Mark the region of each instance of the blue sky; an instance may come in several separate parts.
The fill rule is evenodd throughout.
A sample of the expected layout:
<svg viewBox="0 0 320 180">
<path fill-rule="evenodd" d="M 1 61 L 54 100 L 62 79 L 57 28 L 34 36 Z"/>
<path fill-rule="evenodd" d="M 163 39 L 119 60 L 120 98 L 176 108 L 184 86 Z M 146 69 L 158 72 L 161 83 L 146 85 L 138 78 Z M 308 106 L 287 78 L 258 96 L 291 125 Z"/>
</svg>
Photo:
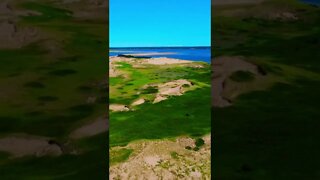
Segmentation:
<svg viewBox="0 0 320 180">
<path fill-rule="evenodd" d="M 210 23 L 211 19 L 210 8 L 211 0 L 110 0 L 110 47 L 150 47 L 173 46 L 210 46 L 211 38 L 211 27 Z"/>
</svg>

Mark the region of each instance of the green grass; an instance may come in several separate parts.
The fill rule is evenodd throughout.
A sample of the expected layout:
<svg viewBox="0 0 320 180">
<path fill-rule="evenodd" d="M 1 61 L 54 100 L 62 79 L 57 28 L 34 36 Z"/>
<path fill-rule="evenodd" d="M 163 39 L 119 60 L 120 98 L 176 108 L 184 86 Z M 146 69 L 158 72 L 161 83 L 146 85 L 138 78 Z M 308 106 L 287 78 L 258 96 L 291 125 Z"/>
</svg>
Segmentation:
<svg viewBox="0 0 320 180">
<path fill-rule="evenodd" d="M 9 161 L 5 163 L 0 164 L 0 169 L 1 179 L 57 179 L 61 180 L 74 179 L 87 179 L 91 178 L 98 179 L 102 179 L 106 178 L 107 173 L 108 161 L 108 156 L 106 152 L 106 148 L 102 148 L 98 145 L 105 145 L 106 139 L 106 133 L 97 136 L 79 141 L 77 146 L 78 146 L 85 150 L 82 154 L 78 155 L 66 155 L 58 157 L 45 157 L 39 158 L 27 157 Z"/>
<path fill-rule="evenodd" d="M 215 169 L 217 178 L 226 179 L 239 179 L 243 178 L 264 179 L 299 179 L 308 174 L 308 178 L 314 178 L 319 177 L 318 171 L 312 162 L 316 161 L 319 147 L 312 142 L 320 136 L 316 129 L 319 125 L 317 118 L 320 114 L 316 107 L 320 100 L 318 95 L 320 82 L 304 79 L 296 82 L 296 85 L 284 84 L 278 84 L 271 89 L 266 91 L 260 91 L 241 96 L 236 102 L 235 106 L 227 108 L 214 108 L 213 112 L 215 139 L 215 153 L 217 154 L 213 163 L 217 165 Z M 249 166 L 253 169 L 248 173 L 240 168 L 245 165 Z M 294 174 L 291 173 L 294 169 Z"/>
<path fill-rule="evenodd" d="M 237 71 L 233 73 L 230 77 L 230 79 L 236 82 L 249 82 L 254 80 L 255 79 L 254 74 L 248 71 Z"/>
<path fill-rule="evenodd" d="M 72 14 L 72 12 L 61 8 L 55 7 L 52 4 L 50 5 L 44 3 L 32 2 L 26 2 L 20 5 L 20 6 L 26 9 L 32 10 L 38 12 L 42 14 L 38 15 L 30 16 L 25 16 L 24 19 L 25 21 L 32 22 L 46 22 L 54 20 L 63 20 L 70 19 Z"/>
<path fill-rule="evenodd" d="M 134 140 L 143 139 L 160 139 L 168 137 L 172 137 L 189 134 L 188 135 L 198 136 L 206 134 L 210 132 L 211 119 L 210 106 L 210 88 L 203 88 L 185 93 L 183 96 L 169 98 L 169 99 L 156 104 L 146 103 L 142 105 L 137 111 L 114 113 L 110 113 L 110 146 L 124 145 Z"/>
<path fill-rule="evenodd" d="M 124 149 L 114 150 L 110 153 L 110 165 L 114 165 L 114 164 L 126 161 L 132 153 L 133 151 L 134 150 L 130 149 L 122 148 Z"/>
<path fill-rule="evenodd" d="M 200 147 L 204 145 L 205 143 L 203 139 L 201 138 L 197 138 L 195 142 L 196 147 Z"/>
<path fill-rule="evenodd" d="M 212 108 L 213 124 L 213 130 L 215 138 L 214 149 L 215 154 L 213 162 L 216 179 L 259 179 L 263 180 L 272 179 L 319 179 L 319 167 L 313 163 L 319 160 L 317 155 L 320 147 L 314 143 L 319 136 L 318 130 L 320 113 L 317 109 L 319 102 L 319 65 L 318 61 L 320 54 L 318 50 L 320 28 L 316 25 L 320 23 L 319 8 L 301 4 L 293 0 L 273 1 L 248 7 L 235 7 L 223 8 L 213 7 L 214 14 L 213 19 L 214 34 L 213 39 L 217 47 L 213 50 L 216 56 L 226 55 L 231 56 L 241 56 L 253 63 L 260 65 L 266 72 L 280 78 L 285 78 L 287 83 L 277 83 L 271 88 L 264 91 L 258 91 L 245 94 L 236 99 L 233 106 L 225 108 Z M 251 16 L 282 10 L 294 12 L 299 17 L 298 21 L 289 22 Z M 226 11 L 238 10 L 244 12 L 243 16 L 229 16 L 221 14 Z M 244 79 L 239 76 L 234 78 Z"/>
<path fill-rule="evenodd" d="M 157 66 L 148 66 L 147 68 L 139 69 L 132 68 L 129 64 L 125 63 L 121 63 L 122 67 L 121 65 L 120 70 L 128 76 L 126 78 L 122 77 L 114 77 L 109 80 L 111 92 L 110 103 L 118 103 L 129 104 L 137 98 L 135 93 L 140 92 L 145 95 L 157 93 L 155 87 L 151 87 L 143 88 L 146 84 L 154 84 L 163 83 L 171 81 L 178 79 L 187 79 L 193 82 L 201 88 L 204 84 L 209 84 L 210 72 L 208 64 L 203 64 L 205 68 L 201 69 L 195 69 L 186 67 L 166 66 L 159 67 Z"/>
<path fill-rule="evenodd" d="M 17 133 L 23 133 L 48 137 L 58 140 L 67 140 L 70 132 L 86 122 L 91 121 L 104 115 L 107 99 L 106 95 L 107 91 L 106 86 L 99 83 L 106 81 L 105 76 L 108 69 L 106 50 L 108 35 L 106 31 L 107 22 L 89 22 L 73 19 L 70 11 L 54 5 L 52 1 L 48 2 L 42 1 L 28 1 L 20 2 L 16 1 L 12 3 L 25 10 L 32 10 L 40 13 L 40 15 L 24 16 L 18 22 L 18 27 L 34 27 L 48 35 L 45 39 L 17 49 L 0 49 L 1 58 L 0 67 L 0 86 L 4 96 L 0 100 L 0 135 L 5 136 Z M 0 153 L 0 169 L 1 179 L 87 179 L 91 178 L 98 179 L 106 179 L 108 162 L 106 142 L 108 133 L 103 134 L 89 138 L 70 142 L 81 151 L 81 155 L 64 155 L 60 157 L 44 157 L 40 158 L 28 157 L 13 159 L 8 159 L 8 155 Z M 51 54 L 44 44 L 47 39 L 56 42 L 63 52 Z M 86 104 L 87 97 L 97 97 L 97 102 L 93 104 Z"/>
<path fill-rule="evenodd" d="M 275 62 L 282 63 L 314 71 L 318 71 L 317 60 L 319 57 L 319 53 L 313 53 L 318 51 L 319 42 L 319 28 L 314 24 L 319 24 L 320 20 L 318 17 L 320 10 L 317 8 L 297 3 L 291 0 L 286 0 L 279 3 L 274 1 L 249 8 L 243 7 L 238 9 L 246 12 L 243 14 L 259 14 L 262 12 L 276 12 L 284 9 L 283 11 L 290 9 L 298 16 L 300 20 L 292 22 L 286 22 L 244 15 L 235 17 L 221 15 L 224 9 L 215 8 L 216 13 L 212 20 L 216 28 L 212 29 L 215 36 L 213 36 L 213 41 L 216 42 L 216 47 L 213 51 L 216 56 L 225 55 L 234 55 L 270 58 Z M 303 63 L 300 62 L 303 58 Z"/>
<path fill-rule="evenodd" d="M 171 152 L 170 154 L 173 159 L 178 159 L 179 158 L 179 154 L 176 152 Z"/>
</svg>

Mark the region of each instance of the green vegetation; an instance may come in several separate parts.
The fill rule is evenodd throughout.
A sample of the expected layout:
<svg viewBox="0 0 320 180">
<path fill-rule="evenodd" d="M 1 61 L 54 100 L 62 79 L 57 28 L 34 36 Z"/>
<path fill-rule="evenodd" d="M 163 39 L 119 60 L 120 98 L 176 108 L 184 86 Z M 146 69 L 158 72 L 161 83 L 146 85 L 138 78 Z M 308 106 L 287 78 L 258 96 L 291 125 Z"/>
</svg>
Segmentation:
<svg viewBox="0 0 320 180">
<path fill-rule="evenodd" d="M 122 162 L 127 160 L 133 151 L 132 149 L 128 149 L 122 148 L 124 149 L 115 150 L 111 151 L 110 154 L 110 159 L 109 161 L 110 165 L 111 165 Z"/>
<path fill-rule="evenodd" d="M 179 154 L 176 152 L 171 152 L 170 154 L 172 158 L 177 159 L 179 158 Z"/>
<path fill-rule="evenodd" d="M 197 138 L 195 142 L 196 147 L 200 147 L 204 145 L 205 143 L 203 139 L 201 138 Z"/>
<path fill-rule="evenodd" d="M 106 177 L 106 171 L 108 162 L 106 162 L 107 157 L 105 148 L 101 148 L 100 145 L 105 145 L 106 139 L 106 135 L 105 134 L 90 138 L 77 142 L 77 147 L 81 148 L 85 150 L 82 155 L 65 155 L 58 157 L 46 157 L 38 158 L 28 157 L 12 160 L 7 160 L 2 163 L 0 167 L 1 179 L 52 179 L 52 178 L 65 180 L 70 179 L 88 179 L 93 178 L 98 179 L 102 179 Z"/>
<path fill-rule="evenodd" d="M 54 20 L 64 20 L 71 19 L 72 12 L 68 10 L 62 9 L 58 7 L 54 7 L 54 5 L 50 5 L 42 3 L 36 2 L 26 2 L 19 5 L 25 9 L 33 10 L 38 12 L 42 14 L 40 15 L 32 16 L 28 16 L 24 17 L 25 20 L 33 22 L 46 22 Z"/>
<path fill-rule="evenodd" d="M 248 71 L 237 71 L 233 73 L 230 77 L 230 79 L 236 82 L 244 82 L 253 81 L 255 79 L 254 74 Z"/>
<path fill-rule="evenodd" d="M 187 134 L 196 136 L 200 136 L 210 132 L 210 87 L 187 92 L 183 96 L 173 97 L 157 104 L 147 103 L 141 105 L 137 111 L 124 112 L 110 113 L 110 137 L 110 146 L 124 145 L 134 140 L 141 139 L 159 139 L 169 137 L 173 137 Z"/>
<path fill-rule="evenodd" d="M 87 123 L 95 120 L 105 115 L 106 102 L 108 98 L 106 96 L 107 89 L 104 84 L 108 67 L 106 51 L 108 35 L 105 31 L 107 27 L 107 21 L 95 20 L 90 21 L 74 18 L 71 11 L 61 8 L 56 2 L 32 1 L 10 1 L 14 9 L 31 10 L 38 14 L 32 15 L 26 15 L 13 21 L 17 25 L 17 29 L 31 27 L 40 31 L 43 38 L 24 47 L 13 49 L 0 49 L 1 60 L 0 65 L 0 86 L 4 96 L 0 100 L 0 133 L 1 137 L 11 136 L 11 134 L 21 133 L 52 138 L 62 143 L 67 142 L 80 153 L 75 155 L 67 154 L 57 157 L 46 157 L 36 158 L 31 156 L 13 159 L 5 158 L 10 155 L 0 153 L 0 173 L 1 179 L 96 179 L 106 179 L 107 159 L 107 149 L 106 144 L 107 132 L 98 135 L 77 140 L 70 140 L 69 136 L 72 131 Z M 96 97 L 96 102 L 87 103 L 88 97 Z M 100 99 L 104 99 L 103 104 Z"/>
<path fill-rule="evenodd" d="M 282 80 L 268 89 L 247 93 L 237 98 L 230 107 L 212 108 L 215 140 L 214 151 L 216 155 L 213 161 L 217 179 L 259 179 L 263 180 L 272 179 L 319 179 L 318 166 L 313 163 L 319 160 L 318 155 L 320 146 L 315 144 L 315 139 L 319 138 L 318 127 L 320 114 L 318 110 L 320 76 L 319 71 L 320 67 L 318 61 L 320 56 L 319 45 L 320 30 L 318 25 L 320 21 L 320 8 L 300 3 L 294 0 L 287 0 L 275 1 L 271 0 L 261 4 L 232 6 L 226 7 L 213 7 L 214 14 L 213 19 L 213 40 L 216 45 L 213 52 L 218 56 L 241 56 L 253 63 L 259 65 L 271 76 Z M 296 18 L 270 18 L 280 12 L 291 12 Z M 233 79 L 247 81 L 250 75 L 238 74 Z M 240 12 L 238 16 L 226 13 L 233 11 Z"/>
<path fill-rule="evenodd" d="M 142 139 L 159 139 L 184 135 L 192 135 L 199 136 L 210 132 L 210 68 L 209 64 L 201 63 L 205 68 L 192 68 L 187 66 L 171 65 L 166 65 L 158 66 L 145 64 L 145 68 L 135 68 L 131 65 L 126 63 L 118 63 L 120 71 L 125 74 L 120 77 L 114 77 L 110 78 L 110 103 L 130 105 L 135 100 L 139 98 L 144 98 L 146 102 L 138 106 L 134 107 L 134 111 L 122 112 L 110 112 L 110 141 L 109 143 L 111 147 L 125 145 L 132 141 Z M 153 100 L 158 92 L 158 87 L 153 85 L 159 83 L 165 83 L 179 79 L 186 79 L 194 83 L 193 87 L 183 87 L 193 89 L 180 96 L 172 96 L 165 100 L 154 104 Z"/>
</svg>

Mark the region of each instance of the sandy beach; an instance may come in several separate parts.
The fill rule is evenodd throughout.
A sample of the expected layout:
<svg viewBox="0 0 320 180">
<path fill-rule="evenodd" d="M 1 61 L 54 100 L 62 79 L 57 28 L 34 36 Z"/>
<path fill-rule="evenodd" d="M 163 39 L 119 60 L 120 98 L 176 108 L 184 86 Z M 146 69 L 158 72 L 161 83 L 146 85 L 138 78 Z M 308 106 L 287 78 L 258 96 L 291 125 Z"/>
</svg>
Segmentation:
<svg viewBox="0 0 320 180">
<path fill-rule="evenodd" d="M 178 53 L 168 52 L 151 52 L 149 53 L 139 53 L 125 54 L 125 55 L 140 56 L 148 56 L 163 55 L 169 55 L 176 54 Z"/>
</svg>

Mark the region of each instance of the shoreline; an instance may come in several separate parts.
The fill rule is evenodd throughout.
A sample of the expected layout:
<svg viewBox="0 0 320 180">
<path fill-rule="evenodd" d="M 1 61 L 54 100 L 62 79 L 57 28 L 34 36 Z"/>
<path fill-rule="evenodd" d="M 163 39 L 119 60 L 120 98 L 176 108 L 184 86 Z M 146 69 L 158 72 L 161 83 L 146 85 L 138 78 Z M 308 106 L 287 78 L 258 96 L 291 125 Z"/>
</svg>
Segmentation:
<svg viewBox="0 0 320 180">
<path fill-rule="evenodd" d="M 202 63 L 211 64 L 211 62 L 201 61 L 199 59 L 199 61 L 184 59 L 173 58 L 165 57 L 158 57 L 142 58 L 138 56 L 136 57 L 120 57 L 117 55 L 113 56 L 109 56 L 109 61 L 110 63 L 112 59 L 117 61 L 121 61 L 122 58 L 124 60 L 122 61 L 130 60 L 128 61 L 135 59 L 139 59 L 146 64 L 152 64 L 156 65 L 167 64 L 175 64 L 192 63 Z M 158 60 L 161 62 L 156 62 Z M 131 56 L 130 54 L 129 56 Z"/>
</svg>

